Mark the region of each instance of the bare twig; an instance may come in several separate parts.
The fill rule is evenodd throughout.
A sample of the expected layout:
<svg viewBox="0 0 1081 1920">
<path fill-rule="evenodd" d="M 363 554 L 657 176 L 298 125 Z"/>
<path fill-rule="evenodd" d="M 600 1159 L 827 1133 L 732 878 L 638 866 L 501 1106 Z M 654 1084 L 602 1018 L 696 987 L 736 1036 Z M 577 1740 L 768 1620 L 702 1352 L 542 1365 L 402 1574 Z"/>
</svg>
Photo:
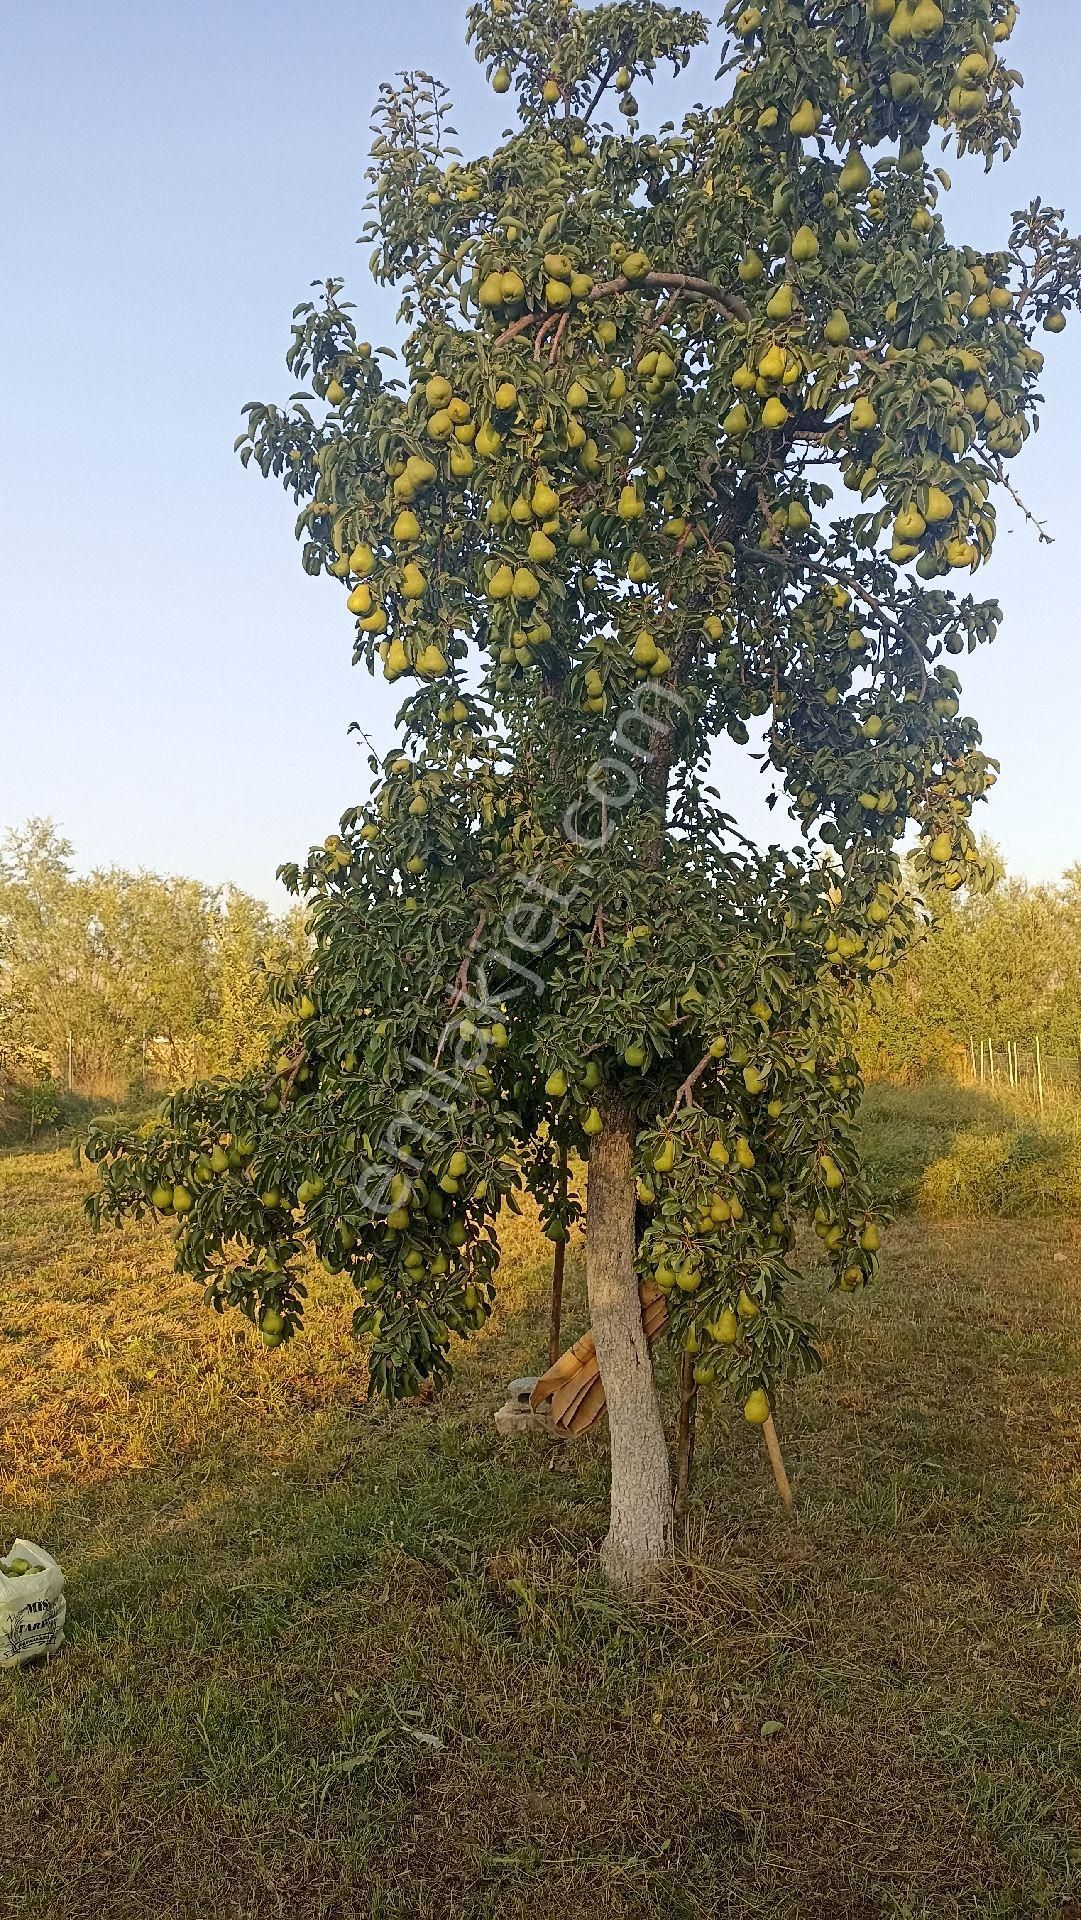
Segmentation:
<svg viewBox="0 0 1081 1920">
<path fill-rule="evenodd" d="M 1005 473 L 1001 459 L 996 459 L 992 464 L 992 469 L 998 482 L 1005 488 L 1026 519 L 1036 530 L 1039 541 L 1045 544 L 1054 544 L 1056 538 L 1046 531 L 1046 524 L 1036 518 Z"/>
<path fill-rule="evenodd" d="M 709 1050 L 679 1087 L 669 1118 L 674 1118 L 682 1105 L 690 1106 L 694 1104 L 694 1089 L 714 1059 L 714 1055 Z"/>
<path fill-rule="evenodd" d="M 452 1029 L 454 1016 L 467 991 L 470 962 L 480 940 L 487 922 L 487 911 L 482 909 L 479 913 L 469 942 L 452 986 L 448 1017 L 434 1057 L 434 1065 L 439 1066 L 444 1047 Z"/>
<path fill-rule="evenodd" d="M 612 80 L 623 63 L 621 55 L 613 55 L 607 72 L 600 81 L 593 97 L 583 116 L 584 123 L 588 124 Z"/>
<path fill-rule="evenodd" d="M 533 353 L 534 360 L 539 362 L 545 337 L 552 327 L 557 327 L 564 316 L 553 313 L 549 313 L 543 317 L 537 329 Z"/>
<path fill-rule="evenodd" d="M 558 358 L 563 338 L 567 328 L 569 317 L 569 308 L 561 314 L 556 328 L 549 353 L 549 366 L 554 366 Z"/>
</svg>

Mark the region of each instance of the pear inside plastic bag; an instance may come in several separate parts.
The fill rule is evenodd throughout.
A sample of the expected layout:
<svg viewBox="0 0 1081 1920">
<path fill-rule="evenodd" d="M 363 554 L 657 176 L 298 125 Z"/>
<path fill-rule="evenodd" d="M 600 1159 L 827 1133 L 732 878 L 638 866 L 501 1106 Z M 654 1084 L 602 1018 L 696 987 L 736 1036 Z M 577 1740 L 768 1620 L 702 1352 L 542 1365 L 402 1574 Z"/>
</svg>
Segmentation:
<svg viewBox="0 0 1081 1920">
<path fill-rule="evenodd" d="M 66 1615 L 65 1584 L 61 1567 L 45 1550 L 31 1542 L 17 1538 L 7 1555 L 0 1559 L 0 1669 L 15 1667 L 47 1654 L 63 1644 Z"/>
</svg>

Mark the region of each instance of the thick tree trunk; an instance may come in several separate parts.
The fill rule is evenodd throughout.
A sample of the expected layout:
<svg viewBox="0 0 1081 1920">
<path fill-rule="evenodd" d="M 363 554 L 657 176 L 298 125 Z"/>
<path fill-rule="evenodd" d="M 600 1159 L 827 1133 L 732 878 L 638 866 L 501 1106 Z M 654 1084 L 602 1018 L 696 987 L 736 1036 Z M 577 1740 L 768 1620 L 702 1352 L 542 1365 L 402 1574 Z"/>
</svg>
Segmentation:
<svg viewBox="0 0 1081 1920">
<path fill-rule="evenodd" d="M 635 1262 L 635 1186 L 633 1172 L 634 1120 L 622 1103 L 610 1101 L 604 1111 L 604 1129 L 592 1142 L 589 1163 L 586 1238 L 587 1286 L 591 1323 L 608 1409 L 611 1457 L 611 1528 L 601 1553 L 608 1577 L 631 1588 L 641 1586 L 671 1550 L 674 1523 L 670 1466 L 655 1388 L 649 1347 L 643 1329 Z"/>
</svg>

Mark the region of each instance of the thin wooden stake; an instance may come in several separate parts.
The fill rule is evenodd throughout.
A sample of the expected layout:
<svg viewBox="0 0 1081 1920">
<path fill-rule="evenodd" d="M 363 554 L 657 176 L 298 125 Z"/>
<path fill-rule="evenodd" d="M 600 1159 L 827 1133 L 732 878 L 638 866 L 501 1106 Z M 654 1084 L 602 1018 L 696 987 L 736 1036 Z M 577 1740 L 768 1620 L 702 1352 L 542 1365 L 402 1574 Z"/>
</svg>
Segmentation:
<svg viewBox="0 0 1081 1920">
<path fill-rule="evenodd" d="M 793 1494 L 786 1470 L 772 1413 L 765 1422 L 762 1429 L 772 1471 L 779 1496 L 783 1504 L 790 1509 L 794 1506 Z"/>
<path fill-rule="evenodd" d="M 676 1517 L 682 1517 L 686 1511 L 693 1469 L 697 1399 L 698 1389 L 694 1377 L 694 1358 L 684 1351 L 681 1359 L 679 1416 L 677 1440 L 677 1478 L 675 1506 Z"/>
<path fill-rule="evenodd" d="M 1036 1070 L 1039 1103 L 1041 1114 L 1044 1110 L 1044 1087 L 1040 1038 L 1038 1033 L 1035 1037 L 1035 1048 Z"/>
<path fill-rule="evenodd" d="M 549 1365 L 553 1366 L 560 1356 L 562 1307 L 566 1254 L 566 1240 L 557 1243 L 554 1253 L 549 1354 Z M 567 1196 L 567 1153 L 564 1147 L 560 1152 L 560 1197 L 565 1206 Z"/>
</svg>

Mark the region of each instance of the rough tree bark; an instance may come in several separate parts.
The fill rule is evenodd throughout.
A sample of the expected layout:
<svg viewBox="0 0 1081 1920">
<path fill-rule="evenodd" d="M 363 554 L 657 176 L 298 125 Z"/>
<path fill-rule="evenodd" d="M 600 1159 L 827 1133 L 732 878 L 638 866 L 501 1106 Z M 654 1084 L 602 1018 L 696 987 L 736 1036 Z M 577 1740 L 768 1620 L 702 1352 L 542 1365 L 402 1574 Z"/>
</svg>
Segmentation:
<svg viewBox="0 0 1081 1920">
<path fill-rule="evenodd" d="M 609 1417 L 611 1464 L 610 1530 L 601 1553 L 603 1569 L 616 1583 L 632 1588 L 640 1587 L 671 1551 L 674 1524 L 671 1473 L 648 1345 L 643 1328 L 635 1263 L 635 1186 L 633 1170 L 634 1119 L 622 1102 L 610 1100 L 604 1109 L 604 1129 L 592 1142 L 589 1161 L 586 1231 L 586 1269 L 590 1316 Z"/>
</svg>

